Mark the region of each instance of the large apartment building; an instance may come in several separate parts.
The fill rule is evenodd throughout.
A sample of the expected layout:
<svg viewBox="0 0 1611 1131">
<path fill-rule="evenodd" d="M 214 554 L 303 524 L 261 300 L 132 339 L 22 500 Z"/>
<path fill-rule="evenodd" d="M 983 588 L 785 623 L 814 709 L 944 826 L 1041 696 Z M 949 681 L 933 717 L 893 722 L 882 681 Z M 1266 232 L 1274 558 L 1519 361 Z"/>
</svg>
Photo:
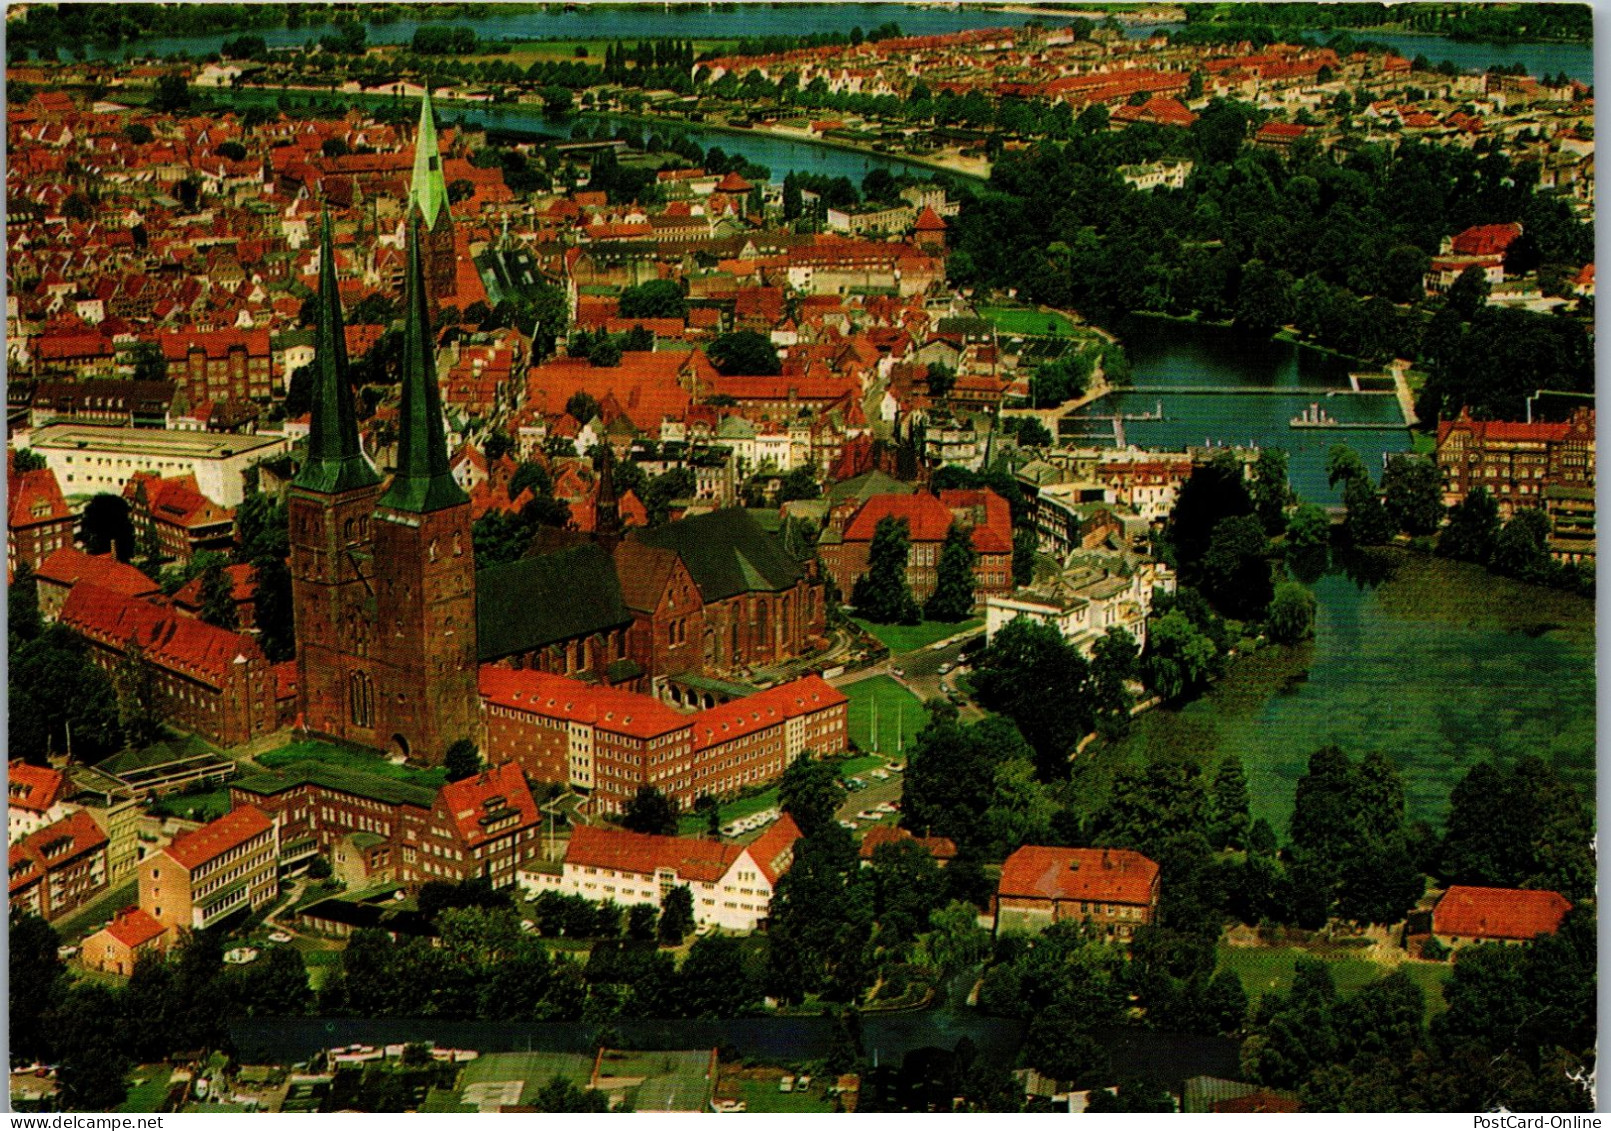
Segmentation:
<svg viewBox="0 0 1611 1131">
<path fill-rule="evenodd" d="M 278 893 L 278 826 L 259 809 L 245 805 L 177 839 L 139 864 L 139 896 L 141 909 L 173 932 L 208 928 L 238 912 L 267 905 Z"/>
</svg>

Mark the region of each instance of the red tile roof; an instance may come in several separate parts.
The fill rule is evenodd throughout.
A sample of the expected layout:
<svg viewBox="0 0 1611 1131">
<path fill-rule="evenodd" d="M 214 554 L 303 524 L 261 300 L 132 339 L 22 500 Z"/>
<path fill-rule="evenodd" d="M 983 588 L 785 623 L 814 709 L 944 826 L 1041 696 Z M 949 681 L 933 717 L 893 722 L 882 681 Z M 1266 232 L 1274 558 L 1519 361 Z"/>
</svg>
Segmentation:
<svg viewBox="0 0 1611 1131">
<path fill-rule="evenodd" d="M 223 629 L 142 600 L 130 598 L 86 582 L 74 586 L 62 608 L 60 622 L 100 644 L 122 648 L 132 640 L 142 648 L 148 661 L 221 688 L 228 682 L 230 666 L 239 658 L 249 661 L 262 658 L 261 649 L 252 637 Z"/>
<path fill-rule="evenodd" d="M 581 826 L 573 830 L 565 858 L 567 864 L 588 867 L 601 867 L 643 875 L 652 875 L 661 868 L 673 870 L 679 879 L 714 883 L 722 878 L 742 851 L 740 847 L 709 840 L 644 834 L 609 827 Z"/>
<path fill-rule="evenodd" d="M 811 675 L 698 712 L 689 719 L 693 726 L 693 744 L 696 751 L 707 749 L 782 723 L 788 719 L 848 702 L 847 697 L 818 676 Z"/>
<path fill-rule="evenodd" d="M 104 932 L 132 950 L 158 937 L 166 931 L 166 927 L 144 910 L 135 905 L 120 910 Z"/>
<path fill-rule="evenodd" d="M 870 860 L 878 848 L 886 844 L 893 844 L 910 841 L 923 847 L 938 861 L 947 861 L 955 857 L 958 848 L 951 838 L 929 836 L 919 837 L 904 828 L 892 825 L 875 825 L 863 835 L 859 849 L 859 857 Z"/>
<path fill-rule="evenodd" d="M 117 561 L 112 555 L 90 555 L 71 547 L 65 547 L 50 554 L 41 564 L 37 572 L 38 578 L 75 588 L 87 584 L 127 597 L 147 596 L 160 591 L 156 584 L 134 567 Z"/>
<path fill-rule="evenodd" d="M 1294 140 L 1304 135 L 1307 131 L 1307 127 L 1297 124 L 1272 121 L 1264 124 L 1257 132 L 1257 138 L 1277 140 Z"/>
<path fill-rule="evenodd" d="M 945 221 L 939 217 L 931 206 L 925 206 L 916 218 L 914 230 L 919 232 L 930 231 L 946 231 Z"/>
<path fill-rule="evenodd" d="M 876 495 L 870 496 L 845 529 L 844 541 L 871 541 L 879 521 L 886 517 L 907 520 L 911 540 L 915 542 L 942 542 L 953 519 L 950 509 L 934 495 L 921 492 L 908 495 Z"/>
<path fill-rule="evenodd" d="M 228 814 L 177 838 L 162 851 L 188 870 L 192 870 L 272 829 L 272 821 L 258 808 L 248 805 L 234 809 Z"/>
<path fill-rule="evenodd" d="M 25 857 L 33 861 L 41 873 L 47 873 L 54 867 L 58 867 L 106 845 L 109 839 L 86 810 L 78 810 L 68 816 L 33 833 L 13 847 L 13 859 L 19 848 Z"/>
<path fill-rule="evenodd" d="M 723 193 L 747 193 L 754 187 L 734 170 L 733 171 L 726 174 L 717 185 L 715 191 Z"/>
<path fill-rule="evenodd" d="M 444 785 L 439 794 L 439 801 L 449 814 L 461 840 L 471 848 L 512 833 L 539 825 L 542 821 L 536 804 L 518 764 L 509 762 L 471 777 Z M 508 820 L 511 813 L 516 815 L 516 820 Z"/>
<path fill-rule="evenodd" d="M 8 479 L 8 522 L 11 529 L 15 530 L 47 522 L 55 522 L 70 518 L 71 514 L 54 473 L 48 467 L 24 472 L 12 472 Z"/>
<path fill-rule="evenodd" d="M 482 665 L 479 674 L 480 693 L 484 701 L 497 706 L 521 710 L 546 717 L 590 723 L 604 730 L 641 739 L 655 738 L 689 726 L 693 717 L 680 714 L 651 696 L 613 688 L 590 685 L 540 671 L 509 669 L 494 665 Z"/>
<path fill-rule="evenodd" d="M 971 543 L 978 553 L 1012 553 L 1012 532 L 1010 508 L 1006 500 L 988 488 L 975 490 L 948 490 L 939 492 L 939 500 L 962 525 L 971 526 Z"/>
<path fill-rule="evenodd" d="M 1503 254 L 1522 233 L 1522 225 L 1518 223 L 1508 223 L 1475 226 L 1462 231 L 1452 239 L 1451 251 L 1456 254 L 1469 255 Z"/>
<path fill-rule="evenodd" d="M 1000 896 L 1038 899 L 1113 902 L 1145 906 L 1151 902 L 1159 872 L 1158 865 L 1140 853 L 1123 849 L 1075 849 L 1026 845 L 1013 853 L 1004 863 L 998 890 Z"/>
<path fill-rule="evenodd" d="M 9 807 L 44 814 L 60 799 L 66 780 L 61 772 L 51 768 L 34 765 L 15 758 L 8 765 L 8 785 Z"/>
<path fill-rule="evenodd" d="M 1433 933 L 1440 936 L 1475 939 L 1530 940 L 1541 934 L 1555 933 L 1572 904 L 1559 893 L 1548 891 L 1462 886 L 1451 886 L 1434 909 Z"/>
<path fill-rule="evenodd" d="M 766 877 L 768 882 L 775 885 L 779 876 L 786 871 L 792 862 L 793 847 L 802 834 L 790 815 L 784 813 L 778 820 L 770 824 L 762 835 L 748 845 L 745 850 Z"/>
</svg>

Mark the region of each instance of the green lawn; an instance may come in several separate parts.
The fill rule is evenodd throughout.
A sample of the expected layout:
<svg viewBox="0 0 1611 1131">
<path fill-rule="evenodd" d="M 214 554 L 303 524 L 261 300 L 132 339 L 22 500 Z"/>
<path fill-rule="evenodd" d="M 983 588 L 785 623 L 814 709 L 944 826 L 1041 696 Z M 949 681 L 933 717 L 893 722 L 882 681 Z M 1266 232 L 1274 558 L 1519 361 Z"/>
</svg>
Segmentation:
<svg viewBox="0 0 1611 1131">
<path fill-rule="evenodd" d="M 1317 957 L 1327 961 L 1339 993 L 1348 995 L 1392 972 L 1391 968 L 1364 958 L 1347 955 L 1314 954 L 1297 947 L 1246 948 L 1220 946 L 1218 968 L 1232 970 L 1240 977 L 1251 1004 L 1267 993 L 1286 993 L 1291 987 L 1297 958 L 1302 957 Z M 1441 1012 L 1446 1006 L 1440 988 L 1449 975 L 1451 967 L 1447 964 L 1405 963 L 1402 968 L 1426 995 L 1428 1016 Z"/>
<path fill-rule="evenodd" d="M 778 806 L 778 790 L 774 787 L 754 796 L 728 802 L 720 806 L 721 823 L 725 825 L 735 820 L 749 816 L 760 811 Z M 702 835 L 706 830 L 706 819 L 702 814 L 689 811 L 682 814 L 679 821 L 679 834 L 686 836 Z"/>
<path fill-rule="evenodd" d="M 747 1104 L 747 1113 L 823 1113 L 832 1111 L 832 1104 L 818 1091 L 801 1094 L 796 1092 L 784 1093 L 780 1092 L 776 1083 L 768 1080 L 742 1080 L 740 1084 L 740 1098 Z"/>
<path fill-rule="evenodd" d="M 167 1064 L 143 1066 L 135 1072 L 133 1085 L 124 1102 L 116 1108 L 117 1112 L 142 1113 L 156 1113 L 165 1100 L 169 1090 L 171 1071 Z"/>
<path fill-rule="evenodd" d="M 158 815 L 171 816 L 189 820 L 209 821 L 225 815 L 231 808 L 229 790 L 225 788 L 201 792 L 173 794 L 154 802 L 151 811 Z"/>
<path fill-rule="evenodd" d="M 868 770 L 880 768 L 887 764 L 889 759 L 881 755 L 870 755 L 848 758 L 839 764 L 839 769 L 842 777 L 847 777 L 862 773 Z"/>
<path fill-rule="evenodd" d="M 1006 307 L 996 306 L 979 308 L 980 316 L 991 322 L 1003 333 L 1022 335 L 1074 336 L 1078 331 L 1074 323 L 1064 315 L 1053 312 L 1042 312 L 1028 307 Z"/>
<path fill-rule="evenodd" d="M 445 771 L 439 768 L 427 770 L 405 765 L 394 765 L 380 754 L 334 744 L 315 739 L 306 739 L 293 742 L 278 750 L 256 756 L 255 761 L 266 768 L 281 768 L 303 761 L 314 760 L 345 769 L 398 780 L 427 789 L 437 789 L 446 782 Z"/>
<path fill-rule="evenodd" d="M 940 641 L 959 634 L 976 630 L 983 626 L 983 620 L 970 620 L 957 623 L 926 621 L 916 626 L 880 625 L 858 618 L 854 622 L 867 631 L 897 654 L 916 651 Z"/>
<path fill-rule="evenodd" d="M 891 677 L 878 676 L 841 687 L 850 700 L 848 722 L 851 740 L 863 751 L 874 750 L 872 738 L 873 704 L 877 702 L 878 743 L 876 752 L 891 757 L 900 757 L 903 737 L 906 748 L 927 720 L 922 701 Z"/>
</svg>

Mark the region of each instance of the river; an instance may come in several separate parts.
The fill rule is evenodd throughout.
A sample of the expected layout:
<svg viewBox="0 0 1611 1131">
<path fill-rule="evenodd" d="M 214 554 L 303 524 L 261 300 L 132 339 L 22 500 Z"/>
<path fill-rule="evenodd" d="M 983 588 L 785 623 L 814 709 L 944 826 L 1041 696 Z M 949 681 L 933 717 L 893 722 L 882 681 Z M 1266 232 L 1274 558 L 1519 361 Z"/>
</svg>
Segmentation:
<svg viewBox="0 0 1611 1131">
<path fill-rule="evenodd" d="M 1029 15 L 986 8 L 865 3 L 770 4 L 749 3 L 676 7 L 646 4 L 635 6 L 591 5 L 494 15 L 478 20 L 456 20 L 453 24 L 472 26 L 487 39 L 583 39 L 670 37 L 694 39 L 724 39 L 846 31 L 860 25 L 865 31 L 894 20 L 907 34 L 940 34 L 977 28 L 1022 25 Z M 1381 42 L 1411 58 L 1422 53 L 1434 62 L 1448 60 L 1469 71 L 1520 63 L 1536 76 L 1562 71 L 1588 84 L 1594 81 L 1593 49 L 1588 44 L 1492 43 L 1460 42 L 1441 36 L 1359 30 L 1354 37 Z M 217 52 L 221 43 L 239 33 L 150 39 L 109 49 L 90 48 L 93 58 L 156 57 L 184 53 L 195 56 Z M 400 20 L 385 24 L 367 23 L 368 43 L 375 45 L 407 43 L 424 21 Z M 272 47 L 300 46 L 328 31 L 323 27 L 290 29 L 281 27 L 252 31 Z M 1170 30 L 1173 25 L 1127 24 L 1126 34 L 1137 37 Z M 1071 14 L 1044 12 L 1034 17 L 1050 25 L 1076 17 Z M 1325 40 L 1331 33 L 1316 30 L 1299 33 Z"/>
</svg>

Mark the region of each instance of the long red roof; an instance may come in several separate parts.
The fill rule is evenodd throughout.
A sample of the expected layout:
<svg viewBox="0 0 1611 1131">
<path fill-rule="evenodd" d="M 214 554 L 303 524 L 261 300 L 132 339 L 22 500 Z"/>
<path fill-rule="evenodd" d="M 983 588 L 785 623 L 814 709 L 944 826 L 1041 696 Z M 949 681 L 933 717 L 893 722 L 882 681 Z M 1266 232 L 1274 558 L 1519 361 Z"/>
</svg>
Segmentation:
<svg viewBox="0 0 1611 1131">
<path fill-rule="evenodd" d="M 1554 891 L 1526 890 L 1455 885 L 1449 888 L 1433 912 L 1433 932 L 1438 935 L 1461 938 L 1480 938 L 1514 940 L 1530 940 L 1541 934 L 1554 933 L 1573 904 Z"/>
<path fill-rule="evenodd" d="M 237 659 L 251 660 L 263 658 L 259 644 L 249 636 L 217 627 L 142 600 L 128 597 L 83 581 L 73 588 L 61 610 L 60 622 L 87 637 L 107 646 L 126 647 L 131 641 L 140 647 L 149 661 L 219 688 L 228 682 L 230 669 Z"/>
<path fill-rule="evenodd" d="M 1106 902 L 1146 905 L 1150 903 L 1159 872 L 1158 865 L 1140 853 L 1124 849 L 1077 849 L 1025 845 L 1012 854 L 1003 865 L 998 894 L 1003 897 Z"/>
<path fill-rule="evenodd" d="M 272 822 L 263 811 L 253 806 L 247 805 L 234 809 L 228 814 L 177 838 L 162 850 L 187 870 L 192 870 L 226 852 L 247 842 L 272 828 Z"/>
<path fill-rule="evenodd" d="M 540 671 L 510 669 L 490 664 L 479 668 L 480 695 L 490 704 L 555 718 L 590 723 L 605 730 L 644 739 L 653 738 L 690 726 L 691 717 L 680 714 L 653 697 L 629 691 L 588 684 Z"/>
<path fill-rule="evenodd" d="M 708 840 L 637 833 L 621 829 L 592 826 L 579 826 L 573 830 L 565 858 L 567 864 L 589 867 L 601 867 L 643 875 L 652 875 L 661 868 L 673 870 L 680 879 L 714 883 L 724 875 L 742 851 L 741 847 Z"/>
<path fill-rule="evenodd" d="M 517 763 L 509 762 L 471 777 L 444 785 L 438 797 L 453 821 L 461 839 L 471 848 L 493 839 L 540 824 L 541 819 L 536 802 Z M 518 820 L 511 822 L 506 817 L 512 811 L 518 815 Z"/>
</svg>

